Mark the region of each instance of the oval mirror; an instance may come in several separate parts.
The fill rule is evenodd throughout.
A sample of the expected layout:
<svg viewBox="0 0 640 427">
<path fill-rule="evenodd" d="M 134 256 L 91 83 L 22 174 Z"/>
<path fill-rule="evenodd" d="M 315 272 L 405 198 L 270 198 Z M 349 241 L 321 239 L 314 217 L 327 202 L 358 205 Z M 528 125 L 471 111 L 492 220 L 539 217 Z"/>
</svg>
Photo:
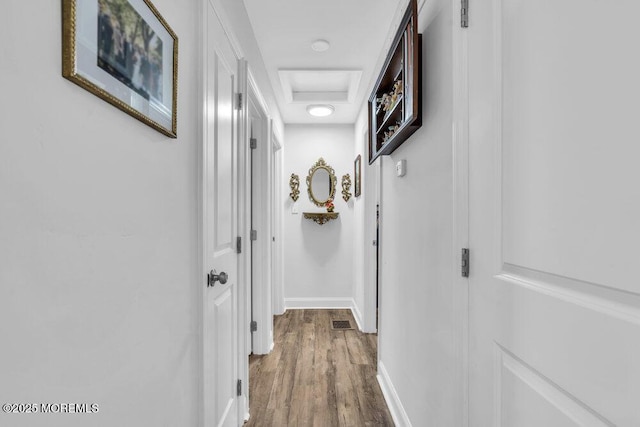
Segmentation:
<svg viewBox="0 0 640 427">
<path fill-rule="evenodd" d="M 325 203 L 330 199 L 334 199 L 335 194 L 336 180 L 335 174 L 333 168 L 326 163 L 321 157 L 311 168 L 307 177 L 307 183 L 309 198 L 315 204 L 320 207 L 324 207 Z"/>
<path fill-rule="evenodd" d="M 317 168 L 313 174 L 311 182 L 312 188 L 312 192 L 313 196 L 318 202 L 322 203 L 326 203 L 331 193 L 330 180 L 330 175 L 327 169 L 321 168 Z"/>
</svg>

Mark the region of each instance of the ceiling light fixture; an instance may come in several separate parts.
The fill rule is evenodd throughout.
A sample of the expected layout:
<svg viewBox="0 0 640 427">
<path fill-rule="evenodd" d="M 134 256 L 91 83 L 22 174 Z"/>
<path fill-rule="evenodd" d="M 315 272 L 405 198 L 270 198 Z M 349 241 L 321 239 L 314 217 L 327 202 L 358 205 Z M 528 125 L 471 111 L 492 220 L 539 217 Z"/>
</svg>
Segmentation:
<svg viewBox="0 0 640 427">
<path fill-rule="evenodd" d="M 331 115 L 335 110 L 334 106 L 327 104 L 315 104 L 307 106 L 307 112 L 311 115 L 317 117 L 325 117 Z"/>
<path fill-rule="evenodd" d="M 321 52 L 323 52 L 329 49 L 330 45 L 331 44 L 327 41 L 322 39 L 319 39 L 312 42 L 311 47 L 314 51 Z"/>
</svg>

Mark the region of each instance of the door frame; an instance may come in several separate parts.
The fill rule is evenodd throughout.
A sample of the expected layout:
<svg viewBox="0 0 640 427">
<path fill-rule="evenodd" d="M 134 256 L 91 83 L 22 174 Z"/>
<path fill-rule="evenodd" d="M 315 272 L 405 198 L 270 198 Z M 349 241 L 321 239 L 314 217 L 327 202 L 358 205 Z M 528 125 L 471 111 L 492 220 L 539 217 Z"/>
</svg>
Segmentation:
<svg viewBox="0 0 640 427">
<path fill-rule="evenodd" d="M 380 244 L 376 235 L 377 228 L 376 205 L 380 204 L 381 198 L 382 161 L 377 160 L 370 166 L 367 160 L 361 160 L 361 186 L 364 198 L 364 248 L 364 299 L 362 332 L 367 333 L 378 333 L 377 325 L 378 309 L 376 302 L 377 289 L 378 285 L 376 278 L 378 266 L 376 254 Z M 363 159 L 367 157 L 368 128 L 364 127 L 361 132 L 363 136 Z"/>
<path fill-rule="evenodd" d="M 469 116 L 468 51 L 467 31 L 455 19 L 452 27 L 453 63 L 453 109 L 452 113 L 453 153 L 453 250 L 451 267 L 453 272 L 453 311 L 454 331 L 458 331 L 454 346 L 454 356 L 460 361 L 459 368 L 455 370 L 456 381 L 459 397 L 460 412 L 457 418 L 461 427 L 469 426 L 469 278 L 461 276 L 461 248 L 474 249 L 469 246 Z M 461 5 L 459 0 L 452 0 L 453 16 L 457 16 L 456 11 L 460 10 Z M 473 275 L 473 264 L 469 272 Z"/>
<path fill-rule="evenodd" d="M 278 136 L 271 119 L 272 163 L 272 173 L 270 186 L 272 190 L 272 231 L 274 240 L 272 242 L 272 315 L 279 315 L 285 312 L 284 296 L 283 275 L 284 268 L 283 261 L 283 241 L 282 243 L 284 214 L 283 207 L 283 184 L 284 180 L 283 171 L 283 160 L 282 139 Z"/>
<path fill-rule="evenodd" d="M 273 346 L 272 279 L 272 224 L 273 218 L 272 179 L 271 121 L 268 116 L 266 106 L 255 81 L 250 74 L 247 96 L 247 134 L 245 146 L 248 146 L 251 133 L 252 118 L 250 114 L 250 109 L 255 110 L 259 123 L 260 134 L 252 136 L 258 140 L 256 148 L 250 150 L 253 157 L 253 163 L 249 159 L 252 171 L 250 180 L 259 183 L 256 189 L 251 183 L 249 215 L 257 206 L 257 211 L 263 213 L 257 217 L 250 216 L 251 220 L 249 226 L 254 228 L 257 232 L 257 239 L 253 241 L 247 240 L 247 252 L 251 254 L 251 275 L 248 279 L 252 281 L 250 314 L 257 323 L 257 330 L 253 332 L 252 349 L 253 354 L 268 354 Z"/>
</svg>

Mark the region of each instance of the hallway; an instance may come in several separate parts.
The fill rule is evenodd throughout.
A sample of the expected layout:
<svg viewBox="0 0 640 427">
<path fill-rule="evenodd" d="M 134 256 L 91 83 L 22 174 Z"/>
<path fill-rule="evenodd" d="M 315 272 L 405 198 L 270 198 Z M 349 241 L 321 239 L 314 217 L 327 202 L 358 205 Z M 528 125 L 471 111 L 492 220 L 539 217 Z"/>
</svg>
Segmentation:
<svg viewBox="0 0 640 427">
<path fill-rule="evenodd" d="M 360 333 L 349 310 L 287 310 L 283 315 L 275 316 L 275 348 L 268 356 L 250 356 L 250 398 L 251 418 L 244 426 L 390 426 L 394 425 L 376 378 L 377 335 Z M 350 320 L 353 330 L 331 330 L 331 320 Z"/>
</svg>

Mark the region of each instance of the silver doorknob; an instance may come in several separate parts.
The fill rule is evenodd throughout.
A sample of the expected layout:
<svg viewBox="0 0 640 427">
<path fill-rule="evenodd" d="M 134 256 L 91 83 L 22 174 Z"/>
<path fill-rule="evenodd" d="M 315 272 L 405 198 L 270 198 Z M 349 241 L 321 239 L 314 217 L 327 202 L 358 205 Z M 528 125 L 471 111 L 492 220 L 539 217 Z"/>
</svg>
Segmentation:
<svg viewBox="0 0 640 427">
<path fill-rule="evenodd" d="M 211 270 L 209 274 L 208 275 L 208 282 L 207 286 L 212 288 L 215 284 L 215 282 L 220 282 L 220 284 L 224 284 L 228 281 L 228 276 L 226 272 L 221 272 L 217 274 L 216 270 Z"/>
</svg>

